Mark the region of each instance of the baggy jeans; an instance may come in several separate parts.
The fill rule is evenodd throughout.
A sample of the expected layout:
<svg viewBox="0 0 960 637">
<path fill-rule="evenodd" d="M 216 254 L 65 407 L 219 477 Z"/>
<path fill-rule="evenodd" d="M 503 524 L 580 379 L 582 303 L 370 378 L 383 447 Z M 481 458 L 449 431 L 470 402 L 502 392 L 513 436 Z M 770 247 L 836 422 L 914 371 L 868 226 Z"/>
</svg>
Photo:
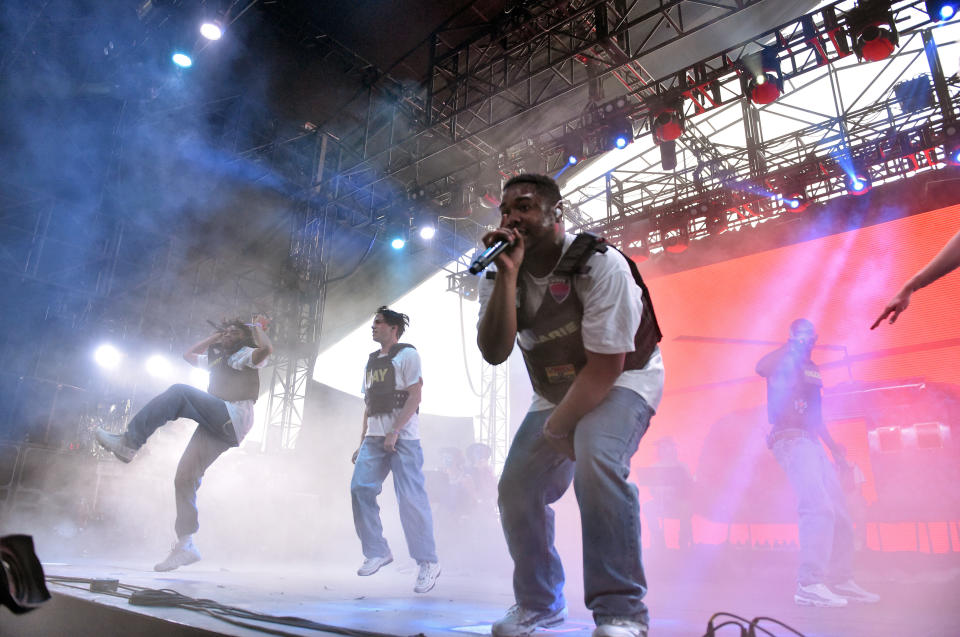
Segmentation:
<svg viewBox="0 0 960 637">
<path fill-rule="evenodd" d="M 146 404 L 129 422 L 125 436 L 128 446 L 138 450 L 153 432 L 166 423 L 182 417 L 196 421 L 198 425 L 179 462 L 174 481 L 177 516 L 174 529 L 179 537 L 195 533 L 199 528 L 197 501 L 197 492 L 206 469 L 227 449 L 239 445 L 224 400 L 189 385 L 175 384 Z"/>
<path fill-rule="evenodd" d="M 779 440 L 771 449 L 777 461 L 786 473 L 797 497 L 800 558 L 797 579 L 799 585 L 842 582 L 852 578 L 854 546 L 853 524 L 848 510 L 846 500 L 833 465 L 828 459 L 821 443 L 804 437 Z"/>
<path fill-rule="evenodd" d="M 643 601 L 647 588 L 641 557 L 641 534 L 637 488 L 628 481 L 631 459 L 648 427 L 653 411 L 640 394 L 625 388 L 613 387 L 601 403 L 581 419 L 574 432 L 575 462 L 556 452 L 543 438 L 541 430 L 552 410 L 528 412 L 512 443 L 499 484 L 499 503 L 503 528 L 514 566 L 513 583 L 516 603 L 532 610 L 555 611 L 565 606 L 563 568 L 554 544 L 554 513 L 550 505 L 562 496 L 572 479 L 580 511 L 582 527 L 585 601 L 598 623 L 604 618 L 619 617 L 649 624 L 648 611 Z"/>
<path fill-rule="evenodd" d="M 355 466 L 351 483 L 352 504 L 355 527 L 361 542 L 363 555 L 367 558 L 384 557 L 392 554 L 383 534 L 377 499 L 382 490 L 382 485 L 388 473 L 393 472 L 393 480 L 397 498 L 401 523 L 407 543 L 410 556 L 419 563 L 438 562 L 433 532 L 433 521 L 422 469 L 423 455 L 419 440 L 397 439 L 394 453 L 384 450 L 384 436 L 367 436 L 362 443 Z"/>
</svg>

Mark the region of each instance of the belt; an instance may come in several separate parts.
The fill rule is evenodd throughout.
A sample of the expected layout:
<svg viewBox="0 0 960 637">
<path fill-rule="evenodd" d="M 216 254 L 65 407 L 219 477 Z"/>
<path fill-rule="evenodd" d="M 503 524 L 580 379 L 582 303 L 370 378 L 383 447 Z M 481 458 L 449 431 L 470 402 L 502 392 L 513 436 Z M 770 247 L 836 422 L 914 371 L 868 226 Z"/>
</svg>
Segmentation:
<svg viewBox="0 0 960 637">
<path fill-rule="evenodd" d="M 816 437 L 805 429 L 791 428 L 789 429 L 785 429 L 773 431 L 768 435 L 766 440 L 768 448 L 772 448 L 776 443 L 785 440 L 801 438 L 806 438 L 816 442 Z"/>
</svg>

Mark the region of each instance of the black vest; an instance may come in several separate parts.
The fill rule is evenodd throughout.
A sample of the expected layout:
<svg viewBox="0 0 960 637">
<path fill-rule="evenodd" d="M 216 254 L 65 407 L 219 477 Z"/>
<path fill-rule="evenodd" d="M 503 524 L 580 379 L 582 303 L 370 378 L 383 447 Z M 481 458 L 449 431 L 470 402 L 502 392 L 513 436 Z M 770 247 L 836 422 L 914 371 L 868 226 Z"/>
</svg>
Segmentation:
<svg viewBox="0 0 960 637">
<path fill-rule="evenodd" d="M 396 389 L 396 375 L 392 361 L 399 352 L 406 348 L 414 348 L 408 343 L 397 343 L 392 346 L 387 356 L 380 356 L 380 350 L 376 350 L 369 355 L 365 373 L 365 391 L 364 396 L 368 416 L 387 414 L 404 405 L 410 392 Z"/>
<path fill-rule="evenodd" d="M 234 369 L 228 365 L 228 360 L 233 353 L 226 352 L 210 347 L 207 352 L 207 358 L 210 375 L 208 393 L 228 402 L 235 402 L 245 400 L 257 400 L 259 393 L 259 371 L 254 368 L 246 367 L 240 370 Z"/>
<path fill-rule="evenodd" d="M 603 238 L 584 232 L 577 236 L 551 273 L 548 287 L 540 306 L 534 315 L 530 316 L 524 301 L 525 290 L 522 277 L 518 283 L 518 330 L 531 330 L 537 342 L 529 349 L 520 347 L 535 393 L 556 404 L 560 402 L 572 384 L 574 379 L 586 363 L 586 353 L 583 343 L 581 327 L 583 306 L 573 287 L 574 276 L 588 273 L 587 261 L 594 252 L 605 252 L 610 246 Z M 642 289 L 643 305 L 641 321 L 634 338 L 634 351 L 625 355 L 624 370 L 641 369 L 646 365 L 662 336 L 653 308 L 649 292 L 634 262 L 620 252 L 627 261 L 635 282 Z"/>
</svg>

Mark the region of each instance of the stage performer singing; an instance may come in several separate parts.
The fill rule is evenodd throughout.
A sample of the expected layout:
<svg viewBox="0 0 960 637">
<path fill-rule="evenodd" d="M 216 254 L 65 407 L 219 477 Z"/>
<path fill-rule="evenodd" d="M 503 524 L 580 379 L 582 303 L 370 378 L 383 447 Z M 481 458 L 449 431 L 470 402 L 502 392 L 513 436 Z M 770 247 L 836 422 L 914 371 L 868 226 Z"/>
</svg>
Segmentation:
<svg viewBox="0 0 960 637">
<path fill-rule="evenodd" d="M 562 224 L 563 205 L 557 183 L 544 175 L 522 174 L 506 182 L 501 203 L 501 226 L 482 238 L 488 248 L 504 241 L 511 246 L 494 259 L 496 270 L 481 275 L 478 347 L 489 364 L 505 362 L 517 341 L 523 355 L 534 391 L 533 401 L 512 442 L 499 484 L 499 504 L 503 529 L 514 566 L 513 585 L 516 604 L 491 627 L 494 637 L 516 637 L 562 623 L 566 616 L 563 566 L 554 545 L 554 513 L 550 505 L 559 499 L 573 481 L 582 521 L 585 602 L 595 619 L 594 637 L 641 637 L 647 635 L 649 620 L 644 598 L 648 588 L 642 563 L 638 493 L 628 480 L 630 461 L 663 394 L 664 370 L 658 343 L 661 337 L 648 292 L 633 262 L 596 236 L 565 234 Z"/>
<path fill-rule="evenodd" d="M 209 370 L 209 384 L 206 392 L 186 384 L 175 384 L 149 402 L 131 419 L 124 433 L 112 433 L 98 427 L 95 432 L 96 441 L 125 463 L 129 463 L 154 431 L 168 422 L 181 418 L 193 419 L 198 425 L 179 462 L 174 480 L 176 507 L 175 531 L 178 538 L 169 555 L 154 567 L 156 571 L 169 571 L 202 559 L 193 538 L 199 527 L 197 503 L 197 492 L 206 469 L 227 449 L 238 446 L 253 425 L 253 409 L 259 393 L 259 369 L 265 365 L 273 347 L 265 331 L 267 320 L 265 316 L 257 316 L 249 323 L 236 319 L 223 322 L 213 334 L 195 344 L 184 353 L 183 358 L 193 366 Z"/>
</svg>

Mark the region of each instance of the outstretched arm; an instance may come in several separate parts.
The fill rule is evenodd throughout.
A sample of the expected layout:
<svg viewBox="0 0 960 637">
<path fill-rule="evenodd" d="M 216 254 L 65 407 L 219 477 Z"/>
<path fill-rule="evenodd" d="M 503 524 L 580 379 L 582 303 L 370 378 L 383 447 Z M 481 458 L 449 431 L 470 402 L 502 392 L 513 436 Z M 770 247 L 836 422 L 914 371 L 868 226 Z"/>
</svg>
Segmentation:
<svg viewBox="0 0 960 637">
<path fill-rule="evenodd" d="M 893 324 L 901 313 L 909 306 L 911 294 L 935 281 L 945 275 L 960 267 L 960 232 L 954 235 L 934 258 L 916 274 L 906 282 L 899 292 L 894 296 L 871 326 L 871 330 L 875 328 L 885 319 L 889 316 L 889 323 Z"/>
</svg>

